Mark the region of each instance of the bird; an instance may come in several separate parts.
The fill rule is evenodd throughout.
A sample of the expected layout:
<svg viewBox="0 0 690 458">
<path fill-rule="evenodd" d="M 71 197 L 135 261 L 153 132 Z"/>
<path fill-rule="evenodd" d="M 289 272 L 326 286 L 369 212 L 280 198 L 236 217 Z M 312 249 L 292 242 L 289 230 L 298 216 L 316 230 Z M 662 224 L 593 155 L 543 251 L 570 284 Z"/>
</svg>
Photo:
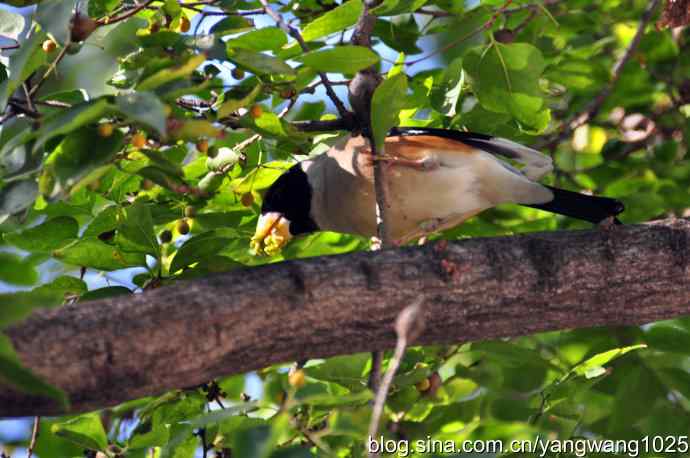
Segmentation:
<svg viewBox="0 0 690 458">
<path fill-rule="evenodd" d="M 293 238 L 318 231 L 329 231 L 372 237 L 377 236 L 376 199 L 374 184 L 374 162 L 381 161 L 384 168 L 389 200 L 387 204 L 389 231 L 395 245 L 401 245 L 430 234 L 457 226 L 486 209 L 505 203 L 514 203 L 599 224 L 605 221 L 620 224 L 616 216 L 625 210 L 623 204 L 616 199 L 579 193 L 538 183 L 553 170 L 553 160 L 543 153 L 508 139 L 482 134 L 441 128 L 395 127 L 389 131 L 384 142 L 383 155 L 374 155 L 367 136 L 351 134 L 343 138 L 322 154 L 298 162 L 277 178 L 265 193 L 255 233 L 250 243 L 253 254 L 275 255 Z M 517 168 L 505 159 L 521 165 Z"/>
</svg>

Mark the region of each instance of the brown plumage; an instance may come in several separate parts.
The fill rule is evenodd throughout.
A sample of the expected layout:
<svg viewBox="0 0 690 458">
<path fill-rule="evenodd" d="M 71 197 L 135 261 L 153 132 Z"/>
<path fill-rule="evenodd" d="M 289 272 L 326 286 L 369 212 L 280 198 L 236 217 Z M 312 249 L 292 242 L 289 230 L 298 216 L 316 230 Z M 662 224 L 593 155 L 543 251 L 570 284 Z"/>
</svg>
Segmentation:
<svg viewBox="0 0 690 458">
<path fill-rule="evenodd" d="M 552 199 L 553 195 L 548 189 L 528 179 L 489 153 L 456 141 L 432 136 L 419 136 L 413 137 L 393 136 L 387 138 L 385 144 L 385 159 L 387 183 L 390 191 L 389 213 L 392 224 L 391 233 L 394 239 L 402 243 L 427 233 L 454 226 L 483 210 L 505 202 L 532 204 L 544 203 Z M 376 236 L 375 197 L 373 185 L 373 158 L 370 147 L 363 136 L 346 138 L 331 148 L 328 152 L 302 164 L 313 190 L 311 203 L 312 217 L 320 229 L 369 236 Z"/>
<path fill-rule="evenodd" d="M 613 199 L 585 195 L 546 186 L 536 182 L 552 170 L 552 159 L 539 152 L 509 140 L 466 132 L 427 128 L 395 128 L 386 139 L 382 158 L 374 159 L 367 139 L 361 136 L 349 136 L 340 140 L 325 153 L 298 163 L 272 184 L 264 198 L 262 213 L 251 245 L 256 252 L 275 252 L 293 236 L 320 230 L 355 234 L 368 237 L 376 235 L 374 178 L 373 168 L 374 160 L 384 160 L 389 199 L 388 208 L 391 236 L 400 244 L 424 235 L 455 226 L 482 211 L 503 203 L 517 203 L 597 223 L 622 211 L 622 204 Z M 519 170 L 498 157 L 507 157 L 523 166 Z"/>
</svg>

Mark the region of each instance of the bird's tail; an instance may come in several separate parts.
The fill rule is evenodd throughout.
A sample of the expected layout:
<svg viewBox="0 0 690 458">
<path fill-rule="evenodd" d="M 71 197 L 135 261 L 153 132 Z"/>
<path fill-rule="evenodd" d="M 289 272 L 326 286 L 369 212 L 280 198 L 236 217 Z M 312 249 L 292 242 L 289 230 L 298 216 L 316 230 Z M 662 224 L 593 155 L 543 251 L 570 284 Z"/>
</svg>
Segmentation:
<svg viewBox="0 0 690 458">
<path fill-rule="evenodd" d="M 597 224 L 610 217 L 614 217 L 614 223 L 621 224 L 615 216 L 623 212 L 624 208 L 623 203 L 615 199 L 604 197 L 588 195 L 547 186 L 545 186 L 555 194 L 553 200 L 543 204 L 526 205 L 526 206 L 543 210 L 591 222 Z"/>
</svg>

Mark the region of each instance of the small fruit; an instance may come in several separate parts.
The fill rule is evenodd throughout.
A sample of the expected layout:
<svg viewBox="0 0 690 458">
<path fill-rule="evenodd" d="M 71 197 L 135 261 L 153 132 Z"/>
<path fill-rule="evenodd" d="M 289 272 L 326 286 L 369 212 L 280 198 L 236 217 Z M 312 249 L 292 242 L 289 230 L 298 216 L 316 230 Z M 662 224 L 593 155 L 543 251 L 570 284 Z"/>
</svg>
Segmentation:
<svg viewBox="0 0 690 458">
<path fill-rule="evenodd" d="M 132 137 L 131 141 L 132 145 L 136 148 L 143 148 L 146 144 L 146 136 L 141 132 L 136 132 Z"/>
<path fill-rule="evenodd" d="M 254 198 L 252 193 L 251 192 L 247 192 L 242 195 L 240 200 L 242 205 L 245 207 L 251 207 L 254 202 Z"/>
<path fill-rule="evenodd" d="M 152 181 L 148 179 L 144 179 L 142 183 L 142 189 L 147 190 L 147 191 L 152 189 L 155 185 L 156 184 Z"/>
<path fill-rule="evenodd" d="M 161 28 L 161 24 L 160 21 L 157 20 L 150 24 L 149 31 L 152 35 L 159 32 Z"/>
<path fill-rule="evenodd" d="M 176 226 L 177 232 L 183 235 L 189 234 L 190 228 L 189 224 L 186 220 L 186 219 L 182 219 L 178 221 Z"/>
<path fill-rule="evenodd" d="M 244 78 L 245 76 L 245 72 L 243 69 L 236 67 L 231 71 L 231 73 L 232 77 L 237 80 L 240 80 Z"/>
<path fill-rule="evenodd" d="M 298 389 L 305 385 L 305 374 L 302 369 L 298 369 L 291 372 L 288 377 L 288 381 L 291 386 Z"/>
<path fill-rule="evenodd" d="M 94 31 L 98 27 L 98 23 L 93 19 L 87 15 L 79 12 L 76 12 L 72 19 L 71 26 L 71 41 L 77 43 L 86 40 Z"/>
<path fill-rule="evenodd" d="M 42 48 L 44 52 L 49 53 L 53 52 L 57 47 L 57 45 L 53 40 L 49 39 L 46 39 L 42 44 Z"/>
<path fill-rule="evenodd" d="M 442 385 L 442 380 L 438 372 L 433 372 L 428 379 L 430 384 L 429 388 L 428 393 L 431 396 L 435 396 L 435 395 L 438 390 Z"/>
<path fill-rule="evenodd" d="M 417 390 L 421 393 L 427 392 L 430 388 L 431 387 L 431 383 L 428 378 L 426 378 L 416 384 L 416 386 Z"/>
<path fill-rule="evenodd" d="M 184 210 L 184 216 L 188 218 L 193 218 L 196 214 L 196 210 L 194 207 L 190 206 L 186 206 Z"/>
<path fill-rule="evenodd" d="M 189 20 L 186 16 L 182 16 L 180 20 L 180 23 L 179 28 L 181 32 L 185 33 L 189 31 L 191 26 L 191 24 Z"/>
<path fill-rule="evenodd" d="M 98 126 L 98 133 L 100 137 L 106 138 L 112 136 L 114 130 L 114 126 L 110 123 L 103 123 Z"/>
<path fill-rule="evenodd" d="M 263 114 L 263 110 L 261 106 L 257 104 L 251 107 L 250 112 L 249 112 L 251 117 L 255 119 L 259 118 Z"/>
<path fill-rule="evenodd" d="M 197 141 L 196 145 L 196 149 L 201 153 L 206 153 L 209 149 L 209 143 L 207 139 L 201 139 Z"/>
<path fill-rule="evenodd" d="M 295 90 L 292 88 L 288 88 L 281 90 L 280 95 L 281 98 L 285 99 L 289 99 L 295 96 L 296 94 Z"/>
<path fill-rule="evenodd" d="M 172 241 L 172 232 L 169 230 L 165 230 L 161 232 L 159 236 L 161 243 L 168 243 Z"/>
</svg>

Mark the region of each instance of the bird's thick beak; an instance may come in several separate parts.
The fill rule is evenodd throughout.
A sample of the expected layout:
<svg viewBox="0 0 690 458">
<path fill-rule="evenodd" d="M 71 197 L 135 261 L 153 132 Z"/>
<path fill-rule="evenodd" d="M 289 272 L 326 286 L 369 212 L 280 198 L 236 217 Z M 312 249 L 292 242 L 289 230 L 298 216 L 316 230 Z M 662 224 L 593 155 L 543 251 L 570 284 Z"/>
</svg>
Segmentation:
<svg viewBox="0 0 690 458">
<path fill-rule="evenodd" d="M 265 254 L 271 256 L 277 254 L 287 243 L 292 237 L 289 230 L 290 221 L 285 218 L 281 213 L 275 212 L 271 212 L 260 215 L 255 233 L 251 240 L 250 245 L 251 250 L 254 255 L 260 255 Z"/>
</svg>

